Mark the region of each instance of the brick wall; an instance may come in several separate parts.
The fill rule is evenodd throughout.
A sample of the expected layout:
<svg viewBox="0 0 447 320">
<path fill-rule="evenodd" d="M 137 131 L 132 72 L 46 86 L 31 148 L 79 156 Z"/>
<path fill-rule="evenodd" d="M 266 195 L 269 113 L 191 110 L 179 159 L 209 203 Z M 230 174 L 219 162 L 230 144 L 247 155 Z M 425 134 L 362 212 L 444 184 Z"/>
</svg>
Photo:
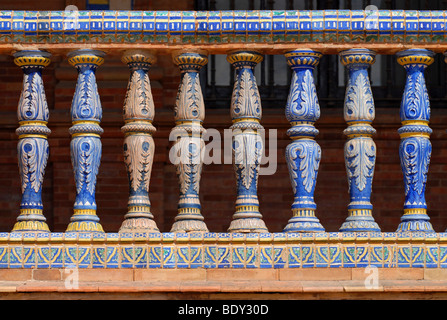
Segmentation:
<svg viewBox="0 0 447 320">
<path fill-rule="evenodd" d="M 64 231 L 69 222 L 75 197 L 75 187 L 70 158 L 68 127 L 72 126 L 69 111 L 76 84 L 76 70 L 68 64 L 65 57 L 53 57 L 51 65 L 44 70 L 44 82 L 50 111 L 50 157 L 46 172 L 43 192 L 44 212 L 52 231 Z M 106 56 L 106 62 L 97 71 L 98 86 L 104 113 L 101 125 L 105 131 L 102 137 L 103 151 L 97 186 L 98 215 L 106 232 L 117 232 L 127 208 L 128 183 L 122 155 L 122 108 L 129 72 L 118 56 Z M 156 221 L 161 231 L 169 231 L 177 211 L 178 185 L 174 167 L 168 160 L 170 144 L 168 137 L 174 123 L 172 110 L 179 81 L 179 72 L 169 56 L 161 56 L 150 72 L 151 83 L 156 106 L 155 126 L 158 130 L 155 134 L 156 152 L 151 179 L 150 196 Z M 343 154 L 343 146 L 346 139 L 342 133 L 346 125 L 343 119 L 342 108 L 322 109 L 322 115 L 316 126 L 321 131 L 317 138 L 323 153 L 315 196 L 318 207 L 317 214 L 327 231 L 337 231 L 347 216 L 348 190 Z M 17 125 L 16 110 L 22 83 L 22 73 L 9 56 L 0 56 L 0 102 L 2 107 L 0 113 L 0 231 L 10 231 L 19 212 L 20 188 L 16 151 L 17 137 L 14 132 Z M 397 133 L 400 123 L 398 113 L 399 101 L 393 109 L 377 110 L 374 126 L 378 132 L 374 139 L 376 143 L 378 152 L 373 188 L 372 202 L 374 206 L 374 217 L 384 231 L 395 231 L 403 210 L 404 191 L 398 153 L 399 137 Z M 259 196 L 262 214 L 270 231 L 275 232 L 281 231 L 291 216 L 290 206 L 293 200 L 292 190 L 284 157 L 284 150 L 290 140 L 285 133 L 289 126 L 285 118 L 283 108 L 264 110 L 262 122 L 265 128 L 278 130 L 277 170 L 274 175 L 259 177 Z M 211 164 L 203 168 L 201 187 L 201 200 L 206 223 L 211 231 L 219 232 L 226 231 L 233 213 L 236 194 L 234 173 L 231 165 Z M 447 227 L 447 216 L 443 210 L 447 205 L 447 138 L 446 133 L 447 111 L 435 109 L 432 113 L 431 127 L 434 131 L 432 138 L 433 150 L 427 188 L 427 199 L 430 217 L 436 231 L 444 231 Z M 217 128 L 222 132 L 232 124 L 228 109 L 207 109 L 204 128 Z M 44 4 L 49 8 L 42 8 L 31 1 L 16 1 L 3 9 L 45 9 L 62 10 L 67 3 L 55 0 Z M 174 9 L 174 4 L 140 0 L 135 3 L 135 10 Z M 192 1 L 176 2 L 175 9 L 182 10 L 193 9 Z"/>
</svg>

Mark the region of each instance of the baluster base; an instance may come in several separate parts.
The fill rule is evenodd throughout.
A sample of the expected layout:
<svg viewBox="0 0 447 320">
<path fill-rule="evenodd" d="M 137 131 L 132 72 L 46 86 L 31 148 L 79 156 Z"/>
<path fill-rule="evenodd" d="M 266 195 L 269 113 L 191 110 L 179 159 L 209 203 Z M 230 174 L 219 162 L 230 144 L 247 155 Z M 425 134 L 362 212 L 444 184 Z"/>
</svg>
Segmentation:
<svg viewBox="0 0 447 320">
<path fill-rule="evenodd" d="M 26 208 L 28 209 L 20 209 L 20 214 L 17 219 L 17 221 L 13 227 L 12 232 L 26 231 L 39 232 L 50 232 L 49 228 L 46 222 L 46 220 L 42 212 L 42 209 L 32 209 Z"/>
<path fill-rule="evenodd" d="M 209 232 L 208 228 L 204 222 L 204 218 L 201 214 L 200 211 L 195 208 L 183 208 L 179 210 L 178 214 L 175 218 L 175 221 L 171 228 L 170 232 L 176 232 L 180 233 L 185 232 Z"/>
<path fill-rule="evenodd" d="M 355 210 L 351 212 L 349 217 L 345 221 L 342 225 L 339 230 L 341 232 L 381 232 L 379 225 L 375 222 L 372 216 L 372 211 L 363 209 L 361 210 Z"/>
<path fill-rule="evenodd" d="M 401 218 L 401 222 L 397 228 L 396 232 L 427 232 L 432 233 L 430 232 L 435 232 L 433 228 L 431 223 L 429 222 L 429 218 L 427 214 L 425 209 L 420 210 L 416 209 L 407 209 L 410 213 L 404 212 L 404 214 Z"/>
<path fill-rule="evenodd" d="M 314 214 L 314 210 L 301 210 L 297 212 L 294 212 L 294 216 L 289 220 L 287 225 L 283 230 L 283 232 L 325 232 L 324 228 L 321 224 L 319 220 Z"/>
<path fill-rule="evenodd" d="M 86 209 L 76 209 L 72 217 L 71 221 L 67 227 L 66 232 L 104 232 L 102 225 L 99 223 L 99 219 L 96 214 L 96 210 Z"/>
<path fill-rule="evenodd" d="M 146 232 L 151 233 L 156 233 L 160 232 L 154 220 L 147 218 L 142 217 L 138 218 L 129 218 L 124 220 L 119 230 L 120 233 L 138 233 L 142 232 L 142 233 Z"/>
<path fill-rule="evenodd" d="M 19 221 L 15 223 L 11 232 L 42 232 L 46 233 L 50 232 L 49 228 L 46 222 L 38 221 Z"/>
<path fill-rule="evenodd" d="M 66 232 L 104 232 L 102 225 L 96 222 L 87 221 L 83 221 L 81 222 L 77 221 L 75 222 L 71 222 L 67 227 Z"/>
<path fill-rule="evenodd" d="M 232 220 L 228 229 L 228 232 L 237 233 L 267 233 L 268 231 L 264 221 L 263 222 L 261 213 L 257 212 L 258 213 L 252 212 L 238 212 L 233 215 L 233 220 Z"/>
<path fill-rule="evenodd" d="M 153 221 L 153 216 L 150 212 L 150 207 L 144 207 L 146 206 L 141 207 L 137 206 L 138 207 L 130 207 L 129 212 L 125 215 L 125 219 L 120 227 L 119 232 L 127 232 L 125 233 L 132 232 L 146 232 L 153 233 L 160 232 L 154 220 Z"/>
</svg>

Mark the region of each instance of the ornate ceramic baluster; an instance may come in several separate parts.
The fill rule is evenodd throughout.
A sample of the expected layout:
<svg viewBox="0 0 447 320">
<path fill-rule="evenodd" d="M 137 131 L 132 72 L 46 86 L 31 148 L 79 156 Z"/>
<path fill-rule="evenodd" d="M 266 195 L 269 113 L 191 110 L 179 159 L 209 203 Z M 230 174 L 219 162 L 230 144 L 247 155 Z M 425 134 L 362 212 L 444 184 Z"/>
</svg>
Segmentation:
<svg viewBox="0 0 447 320">
<path fill-rule="evenodd" d="M 20 127 L 16 131 L 19 137 L 19 141 L 17 147 L 19 163 L 19 168 L 22 186 L 22 200 L 20 206 L 20 213 L 14 226 L 12 231 L 29 231 L 50 232 L 43 213 L 42 195 L 42 185 L 49 152 L 49 148 L 47 137 L 51 132 L 46 126 L 49 118 L 49 113 L 41 73 L 44 67 L 49 65 L 51 55 L 47 52 L 35 50 L 31 51 L 21 51 L 14 54 L 14 62 L 21 67 L 24 73 L 23 86 L 17 113 Z"/>
<path fill-rule="evenodd" d="M 122 132 L 125 134 L 124 145 L 124 159 L 128 175 L 129 183 L 129 193 L 128 210 L 119 232 L 159 232 L 150 209 L 151 205 L 148 192 L 153 161 L 155 145 L 152 135 L 156 130 L 152 123 L 155 111 L 148 72 L 151 65 L 156 62 L 156 57 L 150 53 L 139 50 L 132 50 L 126 52 L 123 56 L 122 61 L 128 64 L 131 72 L 124 104 L 124 118 L 125 124 L 122 128 Z"/>
<path fill-rule="evenodd" d="M 293 215 L 284 229 L 285 232 L 324 232 L 324 229 L 315 215 L 316 205 L 314 201 L 314 194 L 321 155 L 321 148 L 314 139 L 318 132 L 314 125 L 320 116 L 320 109 L 313 77 L 313 71 L 322 55 L 321 53 L 313 50 L 302 49 L 288 52 L 285 55 L 293 71 L 292 81 L 286 107 L 286 117 L 292 126 L 287 133 L 293 141 L 286 147 L 286 158 L 294 194 L 294 201 L 292 205 L 292 211 Z"/>
<path fill-rule="evenodd" d="M 96 214 L 96 203 L 95 199 L 96 179 L 100 163 L 102 148 L 100 137 L 104 130 L 99 126 L 102 116 L 102 109 L 97 88 L 95 73 L 97 67 L 103 63 L 104 52 L 86 49 L 71 52 L 68 56 L 69 63 L 77 68 L 78 76 L 75 92 L 72 103 L 71 112 L 73 126 L 68 130 L 72 136 L 71 145 L 71 158 L 74 172 L 76 187 L 76 197 L 74 205 L 74 213 L 67 228 L 66 232 L 78 231 L 99 232 L 103 232 L 103 229 Z"/>
<path fill-rule="evenodd" d="M 233 124 L 230 128 L 233 130 L 233 150 L 234 168 L 236 175 L 237 196 L 236 205 L 236 210 L 228 230 L 230 232 L 268 232 L 267 228 L 259 211 L 259 203 L 257 195 L 257 187 L 260 164 L 263 151 L 263 143 L 259 131 L 264 129 L 260 123 L 262 112 L 260 97 L 255 77 L 253 71 L 256 65 L 263 60 L 263 56 L 259 52 L 245 51 L 236 51 L 230 53 L 227 57 L 227 61 L 235 67 L 236 73 L 236 78 L 233 90 L 231 105 L 231 113 Z"/>
<path fill-rule="evenodd" d="M 404 178 L 405 192 L 404 214 L 401 218 L 401 222 L 398 227 L 397 232 L 410 231 L 417 231 L 434 232 L 433 228 L 426 213 L 427 209 L 425 198 L 425 190 L 432 147 L 429 138 L 432 131 L 429 127 L 430 111 L 429 99 L 425 83 L 424 72 L 425 68 L 434 61 L 434 52 L 423 49 L 409 49 L 397 53 L 397 60 L 399 64 L 403 65 L 407 73 L 406 83 L 401 105 L 400 113 L 401 121 L 403 126 L 398 130 L 401 140 L 399 151 Z"/>
<path fill-rule="evenodd" d="M 173 58 L 174 62 L 179 66 L 181 73 L 181 80 L 176 101 L 175 112 L 174 117 L 177 124 L 173 129 L 171 134 L 176 137 L 176 141 L 173 147 L 175 151 L 175 155 L 176 169 L 179 180 L 180 192 L 180 196 L 178 204 L 178 212 L 171 230 L 173 232 L 208 231 L 201 212 L 201 206 L 199 196 L 199 192 L 200 180 L 203 162 L 202 155 L 204 148 L 204 142 L 202 136 L 205 130 L 202 125 L 205 115 L 205 108 L 199 78 L 199 71 L 208 62 L 206 52 L 202 51 L 181 51 L 174 53 Z"/>
<path fill-rule="evenodd" d="M 370 201 L 372 183 L 374 171 L 376 155 L 376 146 L 371 136 L 377 131 L 370 125 L 375 117 L 375 110 L 373 97 L 368 75 L 368 69 L 375 61 L 375 52 L 365 49 L 350 49 L 340 53 L 340 61 L 348 68 L 348 81 L 346 89 L 344 105 L 344 116 L 345 120 L 349 126 L 343 133 L 348 137 L 344 150 L 350 197 L 350 202 L 348 206 L 349 216 L 341 226 L 340 231 L 359 231 L 373 231 L 380 232 L 380 228 L 374 220 L 372 213 L 373 206 Z"/>
</svg>

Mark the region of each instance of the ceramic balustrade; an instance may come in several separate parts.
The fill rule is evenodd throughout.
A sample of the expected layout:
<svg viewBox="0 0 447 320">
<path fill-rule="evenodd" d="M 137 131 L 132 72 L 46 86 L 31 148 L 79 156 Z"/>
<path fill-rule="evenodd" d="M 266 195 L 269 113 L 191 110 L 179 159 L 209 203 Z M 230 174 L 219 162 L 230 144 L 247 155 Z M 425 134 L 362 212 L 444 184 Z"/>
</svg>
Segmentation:
<svg viewBox="0 0 447 320">
<path fill-rule="evenodd" d="M 53 45 L 72 40 L 67 60 L 79 72 L 71 109 L 70 146 L 76 193 L 72 216 L 63 237 L 65 241 L 75 235 L 76 241 L 93 233 L 92 239 L 135 239 L 144 234 L 163 241 L 159 252 L 145 247 L 167 268 L 170 262 L 164 253 L 172 236 L 180 243 L 183 236 L 193 243 L 195 237 L 211 245 L 196 255 L 219 267 L 249 267 L 251 254 L 258 260 L 250 267 L 262 267 L 262 263 L 281 268 L 280 260 L 286 256 L 285 265 L 292 266 L 295 260 L 301 267 L 307 254 L 322 254 L 316 244 L 306 252 L 292 244 L 324 238 L 328 241 L 344 241 L 342 245 L 328 246 L 319 266 L 333 266 L 331 258 L 343 267 L 364 265 L 357 260 L 352 266 L 338 255 L 361 257 L 360 250 L 367 250 L 368 259 L 377 258 L 385 268 L 385 244 L 376 250 L 358 245 L 350 252 L 349 239 L 369 238 L 387 242 L 389 238 L 374 220 L 371 199 L 377 150 L 372 136 L 377 132 L 372 126 L 375 116 L 374 99 L 368 73 L 378 55 L 396 54 L 397 61 L 406 70 L 406 82 L 400 108 L 401 127 L 398 131 L 401 138 L 399 151 L 405 194 L 401 222 L 393 235 L 400 239 L 408 234 L 411 239 L 436 239 L 433 247 L 423 247 L 425 265 L 434 259 L 436 266 L 444 266 L 447 251 L 444 234 L 436 234 L 429 220 L 425 193 L 432 146 L 430 142 L 430 105 L 424 71 L 435 59 L 435 54 L 447 51 L 439 42 L 446 37 L 445 13 L 401 11 L 378 11 L 376 30 L 365 11 L 302 11 L 210 12 L 205 16 L 200 12 L 160 12 L 155 15 L 148 12 L 117 13 L 107 12 L 97 19 L 90 13 L 78 16 L 79 29 L 73 33 L 60 31 L 56 12 L 50 15 L 13 11 L 0 11 L 0 44 L 25 43 L 27 39 L 41 44 L 41 50 L 23 48 L 13 53 L 15 63 L 22 68 L 24 76 L 18 109 L 18 159 L 22 190 L 20 213 L 10 235 L 3 235 L 11 243 L 35 234 L 50 234 L 56 243 L 59 235 L 49 230 L 43 211 L 42 187 L 49 151 L 49 114 L 42 77 L 51 55 L 62 54 Z M 205 105 L 199 74 L 207 63 L 209 54 L 225 53 L 235 73 L 230 110 L 233 160 L 236 188 L 235 211 L 232 218 L 228 217 L 228 233 L 213 234 L 206 226 L 207 212 L 202 212 L 199 190 L 203 164 Z M 262 204 L 257 197 L 264 143 L 261 137 L 262 101 L 254 70 L 265 54 L 283 55 L 293 73 L 284 116 L 290 124 L 287 134 L 292 139 L 284 155 L 289 171 L 294 200 L 291 205 L 292 217 L 284 223 L 284 233 L 270 234 L 261 212 Z M 320 60 L 331 54 L 338 54 L 347 74 L 343 116 L 346 123 L 344 157 L 349 189 L 348 216 L 337 233 L 327 233 L 318 218 L 318 207 L 314 197 L 320 161 L 326 156 L 318 141 L 318 130 L 315 125 L 320 117 L 320 108 L 313 73 Z M 100 127 L 102 111 L 95 73 L 106 57 L 105 50 L 109 54 L 120 54 L 130 73 L 124 105 L 123 150 L 129 185 L 128 205 L 119 234 L 105 233 L 98 217 L 95 193 L 102 152 L 101 136 L 104 130 Z M 148 71 L 162 54 L 170 54 L 181 73 L 174 114 L 172 154 L 179 184 L 178 211 L 170 233 L 161 233 L 155 222 L 149 195 L 151 173 L 154 160 L 155 110 Z M 100 31 L 83 30 L 84 24 L 101 19 Z M 121 42 L 121 47 L 107 48 L 102 39 Z M 35 34 L 29 30 L 34 16 L 39 27 Z M 173 267 L 181 267 L 183 257 L 176 255 Z M 231 17 L 233 24 L 219 24 L 216 20 Z M 14 254 L 9 251 L 6 267 L 12 267 Z M 287 254 L 275 256 L 275 252 L 286 248 Z M 333 47 L 321 46 L 324 41 L 334 43 Z M 409 260 L 408 266 L 417 266 L 417 260 Z M 403 255 L 409 255 L 405 248 L 397 247 Z M 190 245 L 185 256 L 194 256 Z M 125 268 L 124 254 L 118 264 Z M 231 258 L 227 265 L 220 254 Z M 239 253 L 245 262 L 238 266 Z M 181 43 L 195 44 L 182 49 Z M 112 24 L 111 16 L 122 23 Z M 312 260 L 311 265 L 318 266 L 318 260 Z M 420 243 L 415 240 L 410 251 Z M 0 268 L 3 261 L 0 247 Z M 410 49 L 401 50 L 403 43 Z M 96 38 L 96 46 L 89 45 Z M 193 267 L 189 262 L 183 267 Z"/>
</svg>

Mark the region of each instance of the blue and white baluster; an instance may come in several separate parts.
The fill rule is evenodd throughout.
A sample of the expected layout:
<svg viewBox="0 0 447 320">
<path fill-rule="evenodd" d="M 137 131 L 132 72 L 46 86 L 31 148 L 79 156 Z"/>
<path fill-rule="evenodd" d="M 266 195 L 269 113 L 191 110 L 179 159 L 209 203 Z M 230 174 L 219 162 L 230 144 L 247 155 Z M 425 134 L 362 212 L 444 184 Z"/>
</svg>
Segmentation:
<svg viewBox="0 0 447 320">
<path fill-rule="evenodd" d="M 124 160 L 128 174 L 129 184 L 129 191 L 128 210 L 124 220 L 120 228 L 119 232 L 160 232 L 154 220 L 154 216 L 151 212 L 151 205 L 149 197 L 149 187 L 154 155 L 155 147 L 154 141 L 152 135 L 156 130 L 152 123 L 155 111 L 148 72 L 151 66 L 157 60 L 154 54 L 141 50 L 130 50 L 125 52 L 122 58 L 123 62 L 127 63 L 131 71 L 124 106 L 124 120 L 125 124 L 121 129 L 125 136 L 123 148 L 124 154 Z"/>
<path fill-rule="evenodd" d="M 171 133 L 175 138 L 176 141 L 173 147 L 174 153 L 174 161 L 176 165 L 176 171 L 179 179 L 180 195 L 178 205 L 178 212 L 170 232 L 189 232 L 193 231 L 204 232 L 208 232 L 201 210 L 201 205 L 199 195 L 199 191 L 203 161 L 202 157 L 204 148 L 204 141 L 202 136 L 205 130 L 202 126 L 205 116 L 205 107 L 200 82 L 199 72 L 204 65 L 208 62 L 207 53 L 198 49 L 197 51 L 184 51 L 174 52 L 173 57 L 173 62 L 179 66 L 181 73 L 181 80 L 178 91 L 174 115 L 176 124 Z"/>
<path fill-rule="evenodd" d="M 69 53 L 68 58 L 68 62 L 72 65 L 77 68 L 78 76 L 76 88 L 71 107 L 72 126 L 69 130 L 72 137 L 70 148 L 71 148 L 71 158 L 74 172 L 76 187 L 76 197 L 74 205 L 74 213 L 66 230 L 68 232 L 104 232 L 96 212 L 97 207 L 95 197 L 96 181 L 101 159 L 102 147 L 100 136 L 104 130 L 99 126 L 102 116 L 102 109 L 97 88 L 95 72 L 97 68 L 104 62 L 104 53 L 101 51 L 86 49 L 81 49 Z"/>
<path fill-rule="evenodd" d="M 370 201 L 376 156 L 376 146 L 372 138 L 376 131 L 371 125 L 375 117 L 375 107 L 367 69 L 375 62 L 375 52 L 365 49 L 351 49 L 340 52 L 340 61 L 348 68 L 348 81 L 346 89 L 344 105 L 344 117 L 349 127 L 343 132 L 348 138 L 344 150 L 350 197 L 350 202 L 348 206 L 348 216 L 340 228 L 341 232 L 360 232 L 364 231 L 381 232 L 372 215 L 373 206 Z"/>
<path fill-rule="evenodd" d="M 234 168 L 236 175 L 237 194 L 235 214 L 228 230 L 230 232 L 242 232 L 247 233 L 256 232 L 258 233 L 269 232 L 262 218 L 262 215 L 259 210 L 259 203 L 257 193 L 258 178 L 263 149 L 263 142 L 259 131 L 264 129 L 260 122 L 262 111 L 260 97 L 255 77 L 253 72 L 256 65 L 263 60 L 263 56 L 259 52 L 249 51 L 236 51 L 227 54 L 227 61 L 235 67 L 236 73 L 236 77 L 233 89 L 231 105 L 231 114 L 233 123 L 231 127 L 233 134 L 233 152 Z"/>
<path fill-rule="evenodd" d="M 22 198 L 20 206 L 20 214 L 13 228 L 12 232 L 21 231 L 50 232 L 43 213 L 42 194 L 42 185 L 46 166 L 49 154 L 49 148 L 47 137 L 51 132 L 47 125 L 49 117 L 49 112 L 42 79 L 42 69 L 50 64 L 50 53 L 37 50 L 18 51 L 14 55 L 14 63 L 21 67 L 24 73 L 23 86 L 17 113 L 20 127 L 16 131 L 19 137 L 19 141 L 17 146 L 22 192 Z"/>
<path fill-rule="evenodd" d="M 432 148 L 429 138 L 432 131 L 428 126 L 430 118 L 430 106 L 429 99 L 425 82 L 424 72 L 426 67 L 433 63 L 434 59 L 434 52 L 423 49 L 409 49 L 397 53 L 397 60 L 405 69 L 407 73 L 406 83 L 400 109 L 400 114 L 402 126 L 398 131 L 401 138 L 399 152 L 404 179 L 405 195 L 404 212 L 401 221 L 396 232 L 415 231 L 435 232 L 427 214 L 427 206 L 425 198 L 425 191 Z"/>
<path fill-rule="evenodd" d="M 293 70 L 291 85 L 285 112 L 287 120 L 291 123 L 291 128 L 286 132 L 293 141 L 286 147 L 286 158 L 294 194 L 294 201 L 292 205 L 292 217 L 284 229 L 284 232 L 321 232 L 325 231 L 315 214 L 316 206 L 314 195 L 321 155 L 321 149 L 318 143 L 314 140 L 319 131 L 313 126 L 320 116 L 320 109 L 313 77 L 313 69 L 317 66 L 322 55 L 320 52 L 307 49 L 288 51 L 285 55 L 288 64 Z"/>
</svg>

